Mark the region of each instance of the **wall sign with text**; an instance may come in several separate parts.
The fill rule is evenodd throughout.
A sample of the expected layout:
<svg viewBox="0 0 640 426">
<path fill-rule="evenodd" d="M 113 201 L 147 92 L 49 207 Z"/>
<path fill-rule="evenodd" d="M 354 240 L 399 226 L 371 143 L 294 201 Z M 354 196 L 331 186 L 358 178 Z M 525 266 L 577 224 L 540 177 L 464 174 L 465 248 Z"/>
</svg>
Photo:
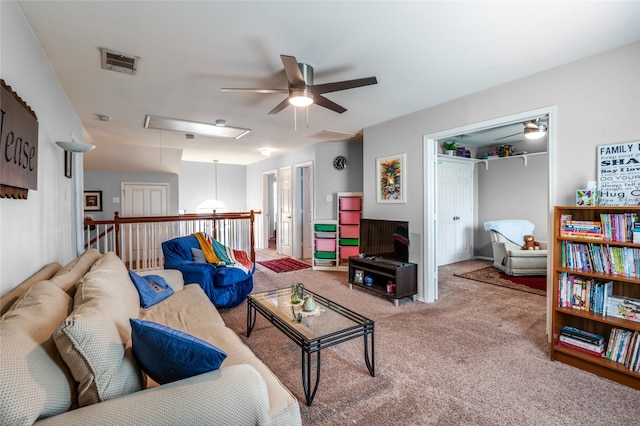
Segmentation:
<svg viewBox="0 0 640 426">
<path fill-rule="evenodd" d="M 598 146 L 597 158 L 598 188 L 600 195 L 599 206 L 640 206 L 640 141 Z"/>
<path fill-rule="evenodd" d="M 28 189 L 37 190 L 38 174 L 38 121 L 34 112 L 4 81 L 0 79 L 0 198 L 27 198 Z"/>
</svg>

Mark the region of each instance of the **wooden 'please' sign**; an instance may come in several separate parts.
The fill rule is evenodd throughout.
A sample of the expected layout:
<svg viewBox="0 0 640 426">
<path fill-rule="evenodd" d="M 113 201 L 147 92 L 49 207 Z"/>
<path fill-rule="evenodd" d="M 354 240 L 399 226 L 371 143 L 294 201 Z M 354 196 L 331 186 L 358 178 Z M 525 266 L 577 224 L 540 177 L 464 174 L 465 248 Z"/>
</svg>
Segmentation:
<svg viewBox="0 0 640 426">
<path fill-rule="evenodd" d="M 0 197 L 21 198 L 27 198 L 28 189 L 37 189 L 38 171 L 38 124 L 36 115 L 4 81 L 0 80 L 1 89 L 0 98 L 0 128 L 1 132 L 0 147 Z"/>
</svg>

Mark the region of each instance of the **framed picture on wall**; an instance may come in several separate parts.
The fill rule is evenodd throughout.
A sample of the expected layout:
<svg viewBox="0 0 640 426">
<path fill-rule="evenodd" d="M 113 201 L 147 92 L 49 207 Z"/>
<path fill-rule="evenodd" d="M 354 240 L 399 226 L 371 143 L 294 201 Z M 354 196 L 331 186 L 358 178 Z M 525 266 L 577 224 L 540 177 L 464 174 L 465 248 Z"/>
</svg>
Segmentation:
<svg viewBox="0 0 640 426">
<path fill-rule="evenodd" d="M 392 155 L 394 156 L 380 157 L 376 159 L 377 195 L 377 203 L 406 203 L 406 154 Z"/>
<path fill-rule="evenodd" d="M 84 211 L 102 211 L 102 191 L 84 191 Z"/>
</svg>

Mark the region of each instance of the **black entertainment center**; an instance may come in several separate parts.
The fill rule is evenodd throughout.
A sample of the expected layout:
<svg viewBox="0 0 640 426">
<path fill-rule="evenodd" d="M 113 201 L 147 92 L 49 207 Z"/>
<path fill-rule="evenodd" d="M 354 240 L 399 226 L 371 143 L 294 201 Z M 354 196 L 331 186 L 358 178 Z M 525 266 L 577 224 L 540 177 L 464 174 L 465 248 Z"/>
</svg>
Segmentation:
<svg viewBox="0 0 640 426">
<path fill-rule="evenodd" d="M 405 221 L 399 221 L 361 218 L 360 223 L 360 249 L 361 255 L 349 257 L 349 282 L 350 288 L 356 287 L 365 289 L 375 294 L 383 296 L 393 301 L 396 307 L 402 297 L 411 297 L 415 302 L 417 293 L 417 264 L 408 262 L 409 254 L 409 224 Z"/>
</svg>

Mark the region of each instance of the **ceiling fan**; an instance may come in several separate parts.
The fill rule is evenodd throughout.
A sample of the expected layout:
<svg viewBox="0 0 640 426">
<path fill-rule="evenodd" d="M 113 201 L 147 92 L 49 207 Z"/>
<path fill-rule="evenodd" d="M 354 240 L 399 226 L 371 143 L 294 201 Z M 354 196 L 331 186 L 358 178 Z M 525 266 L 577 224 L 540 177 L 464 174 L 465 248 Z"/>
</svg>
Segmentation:
<svg viewBox="0 0 640 426">
<path fill-rule="evenodd" d="M 542 123 L 542 121 L 546 121 L 546 117 L 544 118 L 539 118 L 523 123 L 524 127 L 523 132 L 520 132 L 506 136 L 495 139 L 497 141 L 518 135 L 523 134 L 526 139 L 533 140 L 539 139 L 543 137 L 546 133 L 547 129 L 547 125 Z"/>
<path fill-rule="evenodd" d="M 324 107 L 341 114 L 348 110 L 321 95 L 323 94 L 350 89 L 370 85 L 377 84 L 377 77 L 370 77 L 336 82 L 316 85 L 313 84 L 313 67 L 304 63 L 298 63 L 294 56 L 280 55 L 288 82 L 288 89 L 231 88 L 222 88 L 223 92 L 280 93 L 288 93 L 287 97 L 273 109 L 268 114 L 276 114 L 291 104 L 295 106 L 307 106 L 315 103 L 320 106 Z"/>
</svg>

